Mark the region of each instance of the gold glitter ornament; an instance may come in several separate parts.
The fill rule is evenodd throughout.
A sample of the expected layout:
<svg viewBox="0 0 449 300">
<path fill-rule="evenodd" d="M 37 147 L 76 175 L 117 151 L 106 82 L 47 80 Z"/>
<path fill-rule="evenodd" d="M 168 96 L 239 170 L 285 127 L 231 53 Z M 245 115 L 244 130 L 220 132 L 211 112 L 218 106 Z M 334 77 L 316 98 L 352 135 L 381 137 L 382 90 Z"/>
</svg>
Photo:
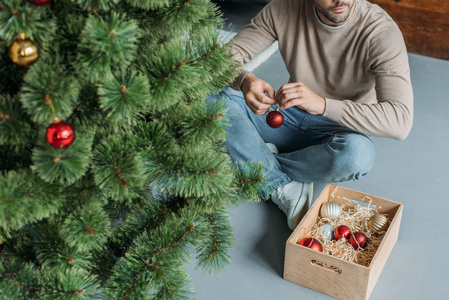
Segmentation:
<svg viewBox="0 0 449 300">
<path fill-rule="evenodd" d="M 332 201 L 328 201 L 330 202 L 323 203 L 320 210 L 320 216 L 324 218 L 327 218 L 333 220 L 337 218 L 341 215 L 342 211 L 340 205 L 337 203 Z"/>
<path fill-rule="evenodd" d="M 35 42 L 25 38 L 25 34 L 21 33 L 18 40 L 14 41 L 9 50 L 9 55 L 12 61 L 16 64 L 22 66 L 28 67 L 34 64 L 38 60 L 39 56 L 39 51 L 38 47 Z"/>
<path fill-rule="evenodd" d="M 385 215 L 379 214 L 374 214 L 368 221 L 368 226 L 372 231 L 377 232 L 387 231 L 389 225 L 389 221 L 387 217 Z"/>
</svg>

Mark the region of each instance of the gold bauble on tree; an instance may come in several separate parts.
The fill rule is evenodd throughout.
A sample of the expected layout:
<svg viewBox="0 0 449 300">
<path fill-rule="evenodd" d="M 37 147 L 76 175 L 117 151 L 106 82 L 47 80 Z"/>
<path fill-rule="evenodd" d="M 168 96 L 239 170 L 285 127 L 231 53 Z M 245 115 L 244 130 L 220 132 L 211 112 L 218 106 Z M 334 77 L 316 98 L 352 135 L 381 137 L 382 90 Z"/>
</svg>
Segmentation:
<svg viewBox="0 0 449 300">
<path fill-rule="evenodd" d="M 39 51 L 38 47 L 35 42 L 25 38 L 25 34 L 21 33 L 18 40 L 14 41 L 9 50 L 9 55 L 12 61 L 16 64 L 22 66 L 28 67 L 34 64 L 38 60 L 39 56 Z"/>
</svg>

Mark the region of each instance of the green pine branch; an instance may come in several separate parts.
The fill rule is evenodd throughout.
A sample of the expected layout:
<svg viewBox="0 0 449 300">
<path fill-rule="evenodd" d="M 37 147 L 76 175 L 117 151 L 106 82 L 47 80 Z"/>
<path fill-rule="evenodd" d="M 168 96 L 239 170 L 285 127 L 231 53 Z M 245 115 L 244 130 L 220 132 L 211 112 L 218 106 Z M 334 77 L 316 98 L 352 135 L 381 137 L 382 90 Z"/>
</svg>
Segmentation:
<svg viewBox="0 0 449 300">
<path fill-rule="evenodd" d="M 105 212 L 101 207 L 99 202 L 95 201 L 97 199 L 91 199 L 92 202 L 89 202 L 78 210 L 69 215 L 61 226 L 60 231 L 61 235 L 64 239 L 65 243 L 70 247 L 74 247 L 79 251 L 84 252 L 95 248 L 98 249 L 104 244 L 111 233 L 110 230 L 111 222 Z"/>
<path fill-rule="evenodd" d="M 233 240 L 233 230 L 229 219 L 229 215 L 224 211 L 217 211 L 206 215 L 207 219 L 204 221 L 209 223 L 207 227 L 208 230 L 207 237 L 205 244 L 198 248 L 197 265 L 199 267 L 205 272 L 211 273 L 220 271 L 229 265 L 231 261 L 229 253 Z"/>
<path fill-rule="evenodd" d="M 111 81 L 102 83 L 99 84 L 98 92 L 100 105 L 101 109 L 106 113 L 106 117 L 109 121 L 122 126 L 126 124 L 130 125 L 136 125 L 136 119 L 142 118 L 144 112 L 148 110 L 149 104 L 149 86 L 147 78 L 133 70 L 122 70 L 113 76 L 115 77 Z"/>
<path fill-rule="evenodd" d="M 33 142 L 33 137 L 36 133 L 36 128 L 31 122 L 23 109 L 21 104 L 16 97 L 11 97 L 8 95 L 0 95 L 0 146 L 8 146 L 17 151 L 26 147 L 32 146 Z"/>
<path fill-rule="evenodd" d="M 0 2 L 0 39 L 7 41 L 8 45 L 11 45 L 14 40 L 18 39 L 18 35 L 25 32 L 26 38 L 33 40 L 39 45 L 46 47 L 50 46 L 57 28 L 56 21 L 51 15 L 48 8 L 44 6 L 35 6 L 27 1 L 19 0 L 4 0 Z"/>
<path fill-rule="evenodd" d="M 113 73 L 117 64 L 124 68 L 128 67 L 135 58 L 137 47 L 137 43 L 140 32 L 138 25 L 135 21 L 127 18 L 126 14 L 114 12 L 109 16 L 104 16 L 92 15 L 87 19 L 86 24 L 80 36 L 80 43 L 78 46 L 78 54 L 75 66 L 81 77 L 85 77 L 95 82 L 113 79 Z"/>
<path fill-rule="evenodd" d="M 248 164 L 244 163 L 240 163 L 234 162 L 234 169 L 235 174 L 236 184 L 239 190 L 238 194 L 240 198 L 243 202 L 250 200 L 257 201 L 264 200 L 260 191 L 264 190 L 266 184 L 265 179 L 263 176 L 263 163 L 258 163 L 252 162 Z"/>
<path fill-rule="evenodd" d="M 24 84 L 21 89 L 20 100 L 34 122 L 41 125 L 47 125 L 51 123 L 55 116 L 62 120 L 66 120 L 71 114 L 75 106 L 78 95 L 81 87 L 78 81 L 73 74 L 68 73 L 62 61 L 53 55 L 40 59 L 37 63 L 33 65 L 27 73 L 24 79 Z"/>
<path fill-rule="evenodd" d="M 89 253 L 86 251 L 80 251 L 76 245 L 72 246 L 68 245 L 59 230 L 63 220 L 57 219 L 52 222 L 42 222 L 35 228 L 36 238 L 36 246 L 37 260 L 42 267 L 53 269 L 54 271 L 63 272 L 68 269 L 74 268 L 83 269 L 87 269 L 91 268 L 92 264 Z"/>
<path fill-rule="evenodd" d="M 29 171 L 21 170 L 19 171 L 11 171 L 0 174 L 0 225 L 5 236 L 0 238 L 0 240 L 11 237 L 12 231 L 20 228 L 27 224 L 35 222 L 51 216 L 58 212 L 63 203 L 63 199 L 60 195 L 61 191 L 60 187 L 56 185 L 51 185 L 41 180 Z"/>
<path fill-rule="evenodd" d="M 187 209 L 183 209 L 177 215 L 172 215 L 172 219 L 166 219 L 164 223 L 157 227 L 146 231 L 134 240 L 133 246 L 128 250 L 126 256 L 122 257 L 115 267 L 109 283 L 110 285 L 111 296 L 115 299 L 133 299 L 133 295 L 140 295 L 142 290 L 147 290 L 149 286 L 156 290 L 160 287 L 158 294 L 163 295 L 171 295 L 170 299 L 177 294 L 181 297 L 178 290 L 185 290 L 186 280 L 182 280 L 187 277 L 184 275 L 185 271 L 176 267 L 180 265 L 180 262 L 185 262 L 192 257 L 194 248 L 200 239 L 204 232 L 204 227 L 201 223 L 198 223 L 199 217 L 195 210 Z"/>
<path fill-rule="evenodd" d="M 118 4 L 119 0 L 70 0 L 73 2 L 77 4 L 82 7 L 82 9 L 92 12 L 98 12 L 107 11 L 113 7 L 114 5 Z"/>
<path fill-rule="evenodd" d="M 138 196 L 144 189 L 145 178 L 144 174 L 143 165 L 140 161 L 136 151 L 127 143 L 121 139 L 116 138 L 111 135 L 102 140 L 100 144 L 95 147 L 94 154 L 93 164 L 92 168 L 97 186 L 109 197 L 117 201 L 129 201 L 133 198 Z"/>
<path fill-rule="evenodd" d="M 85 131 L 93 131 L 97 132 L 99 128 L 103 128 L 104 124 L 104 115 L 102 111 L 98 100 L 97 89 L 95 85 L 91 84 L 87 84 L 82 87 L 78 97 L 76 106 L 68 120 L 75 128 Z"/>
<path fill-rule="evenodd" d="M 38 145 L 34 148 L 32 158 L 33 164 L 31 169 L 38 174 L 40 178 L 49 183 L 59 183 L 65 185 L 72 184 L 74 183 L 85 175 L 90 165 L 92 156 L 91 149 L 93 141 L 93 136 L 91 132 L 87 131 L 76 131 L 74 141 L 69 147 L 62 149 L 56 149 L 49 145 L 43 137 L 38 141 Z"/>
</svg>

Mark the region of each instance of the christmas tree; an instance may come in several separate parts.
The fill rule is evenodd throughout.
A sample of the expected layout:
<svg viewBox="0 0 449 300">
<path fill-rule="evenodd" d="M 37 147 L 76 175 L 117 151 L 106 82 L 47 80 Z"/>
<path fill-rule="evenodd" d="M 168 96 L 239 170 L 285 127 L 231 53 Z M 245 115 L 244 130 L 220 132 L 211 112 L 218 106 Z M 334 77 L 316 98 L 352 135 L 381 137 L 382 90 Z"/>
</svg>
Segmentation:
<svg viewBox="0 0 449 300">
<path fill-rule="evenodd" d="M 205 272 L 220 270 L 230 262 L 229 252 L 232 242 L 232 229 L 227 211 L 230 206 L 259 198 L 258 190 L 263 182 L 260 165 L 233 167 L 224 145 L 227 123 L 223 101 L 205 102 L 207 95 L 221 91 L 237 74 L 238 67 L 226 47 L 219 42 L 219 30 L 224 25 L 218 7 L 206 0 L 0 0 L 0 299 L 70 299 L 75 298 L 116 299 L 184 299 L 193 293 L 183 264 L 194 258 Z"/>
</svg>

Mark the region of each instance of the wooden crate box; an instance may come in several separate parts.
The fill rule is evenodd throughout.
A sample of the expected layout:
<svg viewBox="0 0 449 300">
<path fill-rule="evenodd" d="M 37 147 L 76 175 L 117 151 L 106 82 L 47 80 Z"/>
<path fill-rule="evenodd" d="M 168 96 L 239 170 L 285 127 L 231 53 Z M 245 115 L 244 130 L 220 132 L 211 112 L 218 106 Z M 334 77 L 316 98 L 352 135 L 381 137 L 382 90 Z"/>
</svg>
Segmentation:
<svg viewBox="0 0 449 300">
<path fill-rule="evenodd" d="M 286 242 L 286 247 L 284 269 L 284 279 L 339 299 L 368 299 L 376 283 L 398 237 L 399 230 L 403 207 L 401 203 L 392 201 L 332 184 L 328 184 Z M 351 200 L 356 200 L 377 205 L 379 213 L 388 215 L 391 222 L 387 231 L 373 259 L 368 267 L 352 262 L 345 261 L 334 256 L 319 252 L 297 244 L 297 242 L 306 237 L 307 229 L 313 226 L 317 222 L 321 205 L 326 202 L 331 200 L 341 204 L 347 203 Z M 324 268 L 322 264 L 326 265 L 331 268 Z"/>
</svg>

